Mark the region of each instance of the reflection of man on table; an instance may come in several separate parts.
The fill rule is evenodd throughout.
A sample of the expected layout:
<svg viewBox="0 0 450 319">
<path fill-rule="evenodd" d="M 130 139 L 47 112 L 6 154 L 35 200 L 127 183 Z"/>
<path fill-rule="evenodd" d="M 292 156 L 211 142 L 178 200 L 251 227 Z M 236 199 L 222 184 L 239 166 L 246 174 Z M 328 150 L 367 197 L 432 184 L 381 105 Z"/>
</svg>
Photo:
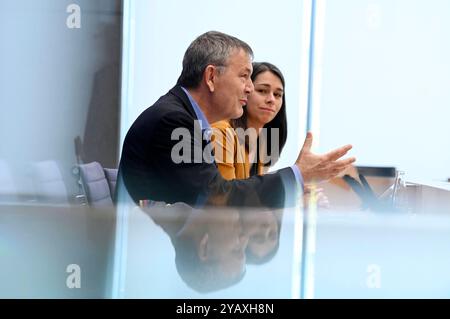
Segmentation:
<svg viewBox="0 0 450 319">
<path fill-rule="evenodd" d="M 194 209 L 183 203 L 178 203 L 168 206 L 163 203 L 156 203 L 152 206 L 145 208 L 145 212 L 168 234 L 174 247 L 176 254 L 175 261 L 178 273 L 188 286 L 200 292 L 214 291 L 234 285 L 242 279 L 245 273 L 246 258 L 245 253 L 248 242 L 248 237 L 243 231 L 239 211 L 227 209 L 223 210 L 218 209 L 202 210 Z"/>
</svg>

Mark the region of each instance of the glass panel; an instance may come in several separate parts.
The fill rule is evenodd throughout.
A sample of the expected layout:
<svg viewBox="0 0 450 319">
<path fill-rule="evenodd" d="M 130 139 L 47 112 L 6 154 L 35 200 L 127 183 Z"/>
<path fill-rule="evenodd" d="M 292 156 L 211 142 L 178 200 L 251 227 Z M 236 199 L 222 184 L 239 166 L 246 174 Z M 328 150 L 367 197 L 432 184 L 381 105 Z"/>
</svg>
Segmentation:
<svg viewBox="0 0 450 319">
<path fill-rule="evenodd" d="M 110 185 L 105 178 L 99 181 L 97 173 L 103 174 L 103 167 L 117 168 L 120 108 L 122 0 L 79 0 L 75 2 L 66 0 L 1 0 L 0 5 L 0 210 L 0 298 L 101 298 L 111 296 L 113 250 L 115 241 L 115 209 L 112 204 Z M 89 180 L 96 184 L 89 188 L 88 180 L 80 178 L 77 164 L 87 164 L 94 161 L 99 162 L 99 171 L 90 171 Z"/>
<path fill-rule="evenodd" d="M 76 164 L 97 161 L 105 167 L 117 167 L 118 156 L 121 38 L 121 0 L 77 1 L 76 5 L 70 1 L 48 0 L 42 1 L 22 0 L 18 1 L 1 1 L 0 6 L 0 37 L 2 46 L 0 64 L 0 134 L 2 141 L 0 148 L 0 194 L 4 200 L 68 203 L 77 202 L 76 195 L 80 195 L 81 190 L 72 169 Z"/>
</svg>

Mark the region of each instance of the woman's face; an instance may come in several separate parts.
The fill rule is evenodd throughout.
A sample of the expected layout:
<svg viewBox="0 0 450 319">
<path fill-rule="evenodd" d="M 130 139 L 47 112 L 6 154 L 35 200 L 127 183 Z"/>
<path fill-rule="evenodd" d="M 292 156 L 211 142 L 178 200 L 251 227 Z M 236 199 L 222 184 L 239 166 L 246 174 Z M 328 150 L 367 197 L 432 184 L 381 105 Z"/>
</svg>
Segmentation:
<svg viewBox="0 0 450 319">
<path fill-rule="evenodd" d="M 270 211 L 249 211 L 242 215 L 243 230 L 248 237 L 247 249 L 255 256 L 259 258 L 262 258 L 271 252 L 276 246 L 278 242 L 279 232 L 278 224 L 274 212 Z"/>
<path fill-rule="evenodd" d="M 284 88 L 279 77 L 269 71 L 264 71 L 257 76 L 254 81 L 254 91 L 249 96 L 247 106 L 248 119 L 250 123 L 262 126 L 272 121 L 281 108 L 283 99 Z"/>
</svg>

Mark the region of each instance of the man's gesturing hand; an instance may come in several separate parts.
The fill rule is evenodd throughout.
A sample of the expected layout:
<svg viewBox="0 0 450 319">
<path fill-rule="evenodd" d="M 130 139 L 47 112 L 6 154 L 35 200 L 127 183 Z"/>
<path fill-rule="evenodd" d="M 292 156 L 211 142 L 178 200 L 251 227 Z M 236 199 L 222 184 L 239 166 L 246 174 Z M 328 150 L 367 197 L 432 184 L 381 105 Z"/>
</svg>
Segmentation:
<svg viewBox="0 0 450 319">
<path fill-rule="evenodd" d="M 324 181 L 335 177 L 355 161 L 355 158 L 351 158 L 340 160 L 339 159 L 347 153 L 352 147 L 351 145 L 347 145 L 322 155 L 318 155 L 311 152 L 312 141 L 313 141 L 312 133 L 308 132 L 303 146 L 297 159 L 295 164 L 298 166 L 301 172 L 305 183 L 309 183 L 313 181 Z"/>
</svg>

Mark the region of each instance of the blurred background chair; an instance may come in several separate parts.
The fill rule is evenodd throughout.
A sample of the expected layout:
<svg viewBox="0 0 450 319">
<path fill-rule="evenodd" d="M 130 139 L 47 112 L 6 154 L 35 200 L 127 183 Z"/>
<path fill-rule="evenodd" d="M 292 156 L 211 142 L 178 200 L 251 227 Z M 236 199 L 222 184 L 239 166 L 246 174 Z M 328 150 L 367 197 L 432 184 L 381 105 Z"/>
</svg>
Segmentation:
<svg viewBox="0 0 450 319">
<path fill-rule="evenodd" d="M 113 199 L 117 177 L 117 169 L 104 169 L 99 162 L 93 162 L 89 163 L 78 165 L 80 179 L 86 198 L 88 204 L 95 207 L 102 206 L 113 206 Z"/>
<path fill-rule="evenodd" d="M 110 168 L 104 168 L 105 175 L 108 182 L 109 187 L 111 196 L 114 202 L 116 186 L 117 183 L 118 169 Z"/>
</svg>

